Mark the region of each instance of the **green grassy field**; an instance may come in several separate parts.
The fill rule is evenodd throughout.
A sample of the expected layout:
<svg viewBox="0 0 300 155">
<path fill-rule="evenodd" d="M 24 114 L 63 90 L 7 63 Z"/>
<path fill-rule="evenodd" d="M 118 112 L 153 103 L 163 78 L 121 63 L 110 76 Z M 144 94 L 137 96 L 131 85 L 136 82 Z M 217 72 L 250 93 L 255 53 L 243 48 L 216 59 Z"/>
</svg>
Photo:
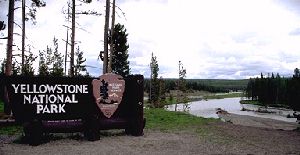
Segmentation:
<svg viewBox="0 0 300 155">
<path fill-rule="evenodd" d="M 145 109 L 145 117 L 147 121 L 146 122 L 146 129 L 155 129 L 165 131 L 187 130 L 191 129 L 195 129 L 195 130 L 208 123 L 211 122 L 217 121 L 217 119 L 209 119 L 193 116 L 193 115 L 181 112 L 165 111 L 167 110 L 161 109 L 151 108 L 149 109 Z"/>
<path fill-rule="evenodd" d="M 210 122 L 219 121 L 216 119 L 209 119 L 198 117 L 185 113 L 181 112 L 177 112 L 167 111 L 163 109 L 149 108 L 151 109 L 145 109 L 144 114 L 145 119 L 146 117 L 146 129 L 155 130 L 157 130 L 169 132 L 176 131 L 180 131 L 184 130 L 189 131 L 193 130 L 194 131 L 199 131 L 202 126 L 207 124 Z M 22 132 L 22 127 L 20 126 L 10 126 L 8 127 L 4 127 L 0 128 L 0 135 L 6 135 L 21 134 Z"/>
</svg>

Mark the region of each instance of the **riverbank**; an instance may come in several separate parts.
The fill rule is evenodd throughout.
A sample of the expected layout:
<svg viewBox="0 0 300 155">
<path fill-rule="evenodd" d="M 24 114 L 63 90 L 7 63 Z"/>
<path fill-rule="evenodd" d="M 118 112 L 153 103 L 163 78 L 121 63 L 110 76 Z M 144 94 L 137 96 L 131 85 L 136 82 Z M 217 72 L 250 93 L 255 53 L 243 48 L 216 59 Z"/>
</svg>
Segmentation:
<svg viewBox="0 0 300 155">
<path fill-rule="evenodd" d="M 221 112 L 218 112 L 218 116 L 225 122 L 234 123 L 232 124 L 238 125 L 255 127 L 272 129 L 277 130 L 295 130 L 300 129 L 300 124 L 299 124 L 295 122 L 289 122 L 281 121 L 273 119 L 265 118 L 261 118 L 252 116 L 240 115 Z"/>
</svg>

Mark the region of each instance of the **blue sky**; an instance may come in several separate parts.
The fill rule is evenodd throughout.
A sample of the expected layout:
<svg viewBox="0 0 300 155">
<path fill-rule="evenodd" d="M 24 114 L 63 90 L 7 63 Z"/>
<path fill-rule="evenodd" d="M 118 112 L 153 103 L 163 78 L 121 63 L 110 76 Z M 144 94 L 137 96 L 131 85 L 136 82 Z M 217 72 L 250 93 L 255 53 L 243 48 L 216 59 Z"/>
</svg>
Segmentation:
<svg viewBox="0 0 300 155">
<path fill-rule="evenodd" d="M 150 70 L 149 66 L 152 51 L 157 58 L 160 70 L 158 75 L 166 78 L 176 78 L 178 74 L 178 61 L 182 62 L 187 71 L 187 78 L 240 79 L 256 76 L 262 72 L 266 74 L 272 72 L 287 76 L 291 74 L 296 67 L 300 68 L 300 0 L 175 0 L 116 0 L 117 4 L 125 14 L 125 18 L 118 9 L 117 22 L 125 25 L 128 33 L 130 67 L 133 74 L 142 74 L 148 78 Z M 37 11 L 37 24 L 33 26 L 30 21 L 27 24 L 28 39 L 25 41 L 33 45 L 32 51 L 45 50 L 47 45 L 51 45 L 54 36 L 60 40 L 59 48 L 61 52 L 65 52 L 65 46 L 62 40 L 66 38 L 65 19 L 61 12 L 66 6 L 67 0 L 52 1 L 48 0 L 46 8 L 42 8 Z M 89 66 L 94 66 L 87 69 L 92 75 L 97 76 L 101 75 L 102 63 L 96 59 L 99 51 L 103 49 L 103 38 L 104 16 L 97 17 L 93 16 L 77 16 L 76 40 L 81 50 L 83 50 Z M 100 1 L 95 1 L 91 4 L 79 6 L 77 10 L 92 9 L 104 13 L 104 0 Z M 0 2 L 1 8 L 0 20 L 6 20 L 7 9 L 6 2 Z M 0 58 L 5 58 L 6 40 L 0 40 L 0 50 L 4 51 Z M 21 13 L 17 11 L 16 20 L 20 19 Z M 15 43 L 20 45 L 20 38 L 16 37 Z M 5 36 L 5 32 L 1 32 L 0 36 Z"/>
</svg>

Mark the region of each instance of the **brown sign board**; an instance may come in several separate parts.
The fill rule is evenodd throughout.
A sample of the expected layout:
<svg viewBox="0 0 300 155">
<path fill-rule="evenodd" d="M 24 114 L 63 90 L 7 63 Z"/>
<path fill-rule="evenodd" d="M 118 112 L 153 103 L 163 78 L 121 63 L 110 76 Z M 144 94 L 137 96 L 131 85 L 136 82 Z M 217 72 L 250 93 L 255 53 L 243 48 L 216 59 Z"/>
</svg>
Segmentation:
<svg viewBox="0 0 300 155">
<path fill-rule="evenodd" d="M 108 118 L 110 118 L 114 113 L 117 109 L 122 100 L 123 95 L 125 88 L 125 82 L 122 76 L 111 73 L 107 73 L 99 77 L 99 81 L 98 79 L 94 79 L 92 82 L 93 90 L 93 94 L 95 98 L 96 103 L 98 107 L 104 115 Z"/>
</svg>

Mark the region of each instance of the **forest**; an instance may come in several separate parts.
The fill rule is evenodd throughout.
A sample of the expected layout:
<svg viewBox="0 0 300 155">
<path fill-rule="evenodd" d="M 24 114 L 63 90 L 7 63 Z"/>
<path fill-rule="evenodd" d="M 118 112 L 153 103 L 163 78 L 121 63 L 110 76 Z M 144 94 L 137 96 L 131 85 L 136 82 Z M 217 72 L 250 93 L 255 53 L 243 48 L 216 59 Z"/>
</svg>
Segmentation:
<svg viewBox="0 0 300 155">
<path fill-rule="evenodd" d="M 245 94 L 248 99 L 255 101 L 257 101 L 262 104 L 266 106 L 275 105 L 285 105 L 293 109 L 294 110 L 300 110 L 300 73 L 298 68 L 294 69 L 294 73 L 293 77 L 286 78 L 281 76 L 277 73 L 276 76 L 272 73 L 271 76 L 264 77 L 262 73 L 260 78 L 251 78 L 248 83 L 246 89 Z"/>
<path fill-rule="evenodd" d="M 221 79 L 185 79 L 186 87 L 187 90 L 206 91 L 213 93 L 227 93 L 231 91 L 243 91 L 247 88 L 248 79 L 235 80 Z M 178 79 L 168 78 L 164 79 L 160 78 L 160 80 L 164 80 L 164 83 L 165 87 L 167 93 L 171 90 L 176 90 L 177 88 Z M 144 85 L 144 89 L 147 93 L 150 89 L 150 79 L 145 79 Z"/>
</svg>

